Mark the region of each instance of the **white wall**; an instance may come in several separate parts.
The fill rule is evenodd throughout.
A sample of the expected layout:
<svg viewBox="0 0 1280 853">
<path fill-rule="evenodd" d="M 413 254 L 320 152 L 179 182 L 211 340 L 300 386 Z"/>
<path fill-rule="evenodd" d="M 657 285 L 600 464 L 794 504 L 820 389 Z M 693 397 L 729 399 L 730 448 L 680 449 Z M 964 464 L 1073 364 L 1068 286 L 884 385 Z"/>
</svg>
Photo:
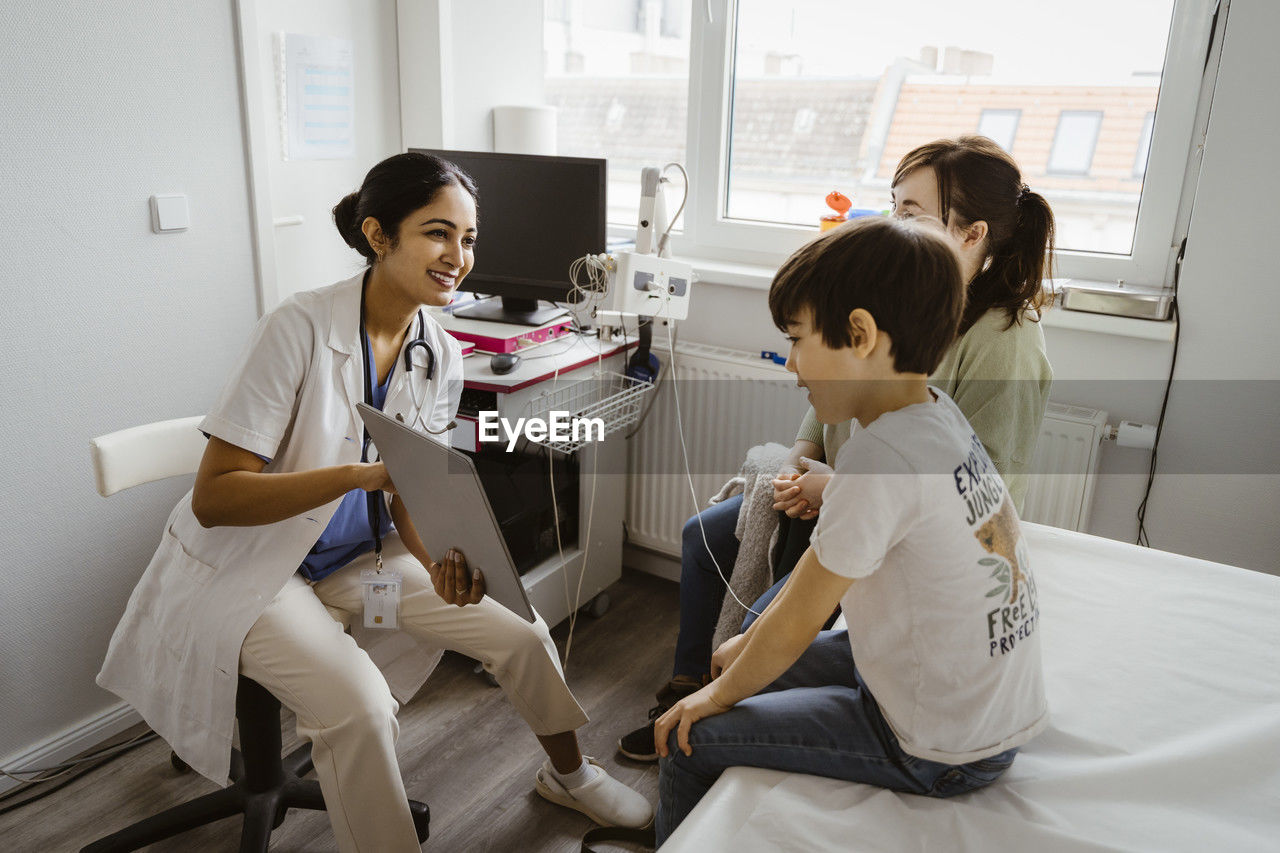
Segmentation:
<svg viewBox="0 0 1280 853">
<path fill-rule="evenodd" d="M 142 422 L 199 413 L 208 408 L 257 316 L 232 3 L 166 4 L 125 0 L 107 5 L 84 1 L 5 4 L 0 9 L 0 112 L 4 117 L 4 155 L 0 160 L 0 252 L 3 256 L 0 329 L 7 353 L 0 371 L 0 518 L 0 568 L 5 589 L 0 602 L 0 766 L 8 767 L 26 750 L 115 707 L 120 700 L 96 687 L 93 680 L 125 601 L 156 545 L 166 513 L 190 484 L 189 477 L 144 487 L 104 500 L 95 493 L 87 446 L 93 436 Z M 190 198 L 191 229 L 161 236 L 150 232 L 148 196 L 180 191 Z"/>
<path fill-rule="evenodd" d="M 1280 57 L 1275 48 L 1275 35 L 1280 32 L 1280 5 L 1270 0 L 1232 0 L 1180 288 L 1183 321 L 1182 344 L 1161 454 L 1161 470 L 1177 472 L 1158 478 L 1153 491 L 1150 530 L 1156 547 L 1280 573 L 1280 523 L 1280 337 L 1273 206 L 1280 193 L 1280 171 L 1275 162 L 1276 139 L 1280 137 L 1280 100 L 1270 88 L 1280 76 Z M 1209 407 L 1215 397 L 1223 400 L 1222 407 Z"/>
<path fill-rule="evenodd" d="M 259 111 L 266 132 L 255 143 L 265 150 L 268 173 L 269 210 L 271 218 L 302 216 L 302 225 L 271 228 L 273 245 L 264 248 L 272 254 L 276 276 L 275 302 L 295 292 L 316 288 L 353 275 L 365 264 L 362 258 L 344 243 L 333 224 L 331 210 L 342 197 L 359 188 L 370 166 L 401 150 L 400 104 L 397 61 L 396 6 L 394 0 L 260 0 L 246 6 L 255 13 L 247 23 L 262 72 L 254 87 L 250 108 Z M 355 155 L 347 159 L 317 160 L 284 160 L 276 79 L 275 34 L 282 32 L 304 35 L 339 37 L 353 42 Z"/>
<path fill-rule="evenodd" d="M 542 2 L 538 0 L 472 0 L 460 4 L 450 0 L 399 0 L 401 109 L 405 146 L 485 151 L 493 151 L 492 107 L 503 105 L 542 105 L 544 101 L 542 33 Z"/>
<path fill-rule="evenodd" d="M 7 595 L 0 599 L 0 719 L 0 766 L 7 766 L 68 733 L 73 747 L 79 726 L 98 726 L 121 703 L 92 682 L 124 603 L 158 541 L 160 524 L 191 478 L 150 485 L 103 500 L 94 493 L 86 443 L 95 435 L 150 420 L 202 413 L 213 401 L 258 315 L 234 3 L 158 7 L 152 3 L 82 4 L 41 3 L 0 11 L 4 47 L 0 107 L 6 117 L 6 155 L 1 161 L 5 304 L 0 326 L 12 354 L 0 372 L 0 427 L 12 437 L 3 447 L 3 515 L 17 522 L 0 527 Z M 263 0 L 247 3 L 249 32 L 262 74 L 249 94 L 270 132 L 256 141 L 265 149 L 273 216 L 303 215 L 304 226 L 280 229 L 263 248 L 274 259 L 278 297 L 347 277 L 362 264 L 332 225 L 330 208 L 360 183 L 371 164 L 400 150 L 395 0 Z M 270 34 L 277 31 L 348 37 L 355 42 L 356 156 L 348 161 L 283 161 Z M 180 234 L 152 235 L 146 198 L 156 192 L 185 192 L 190 198 L 192 227 Z"/>
<path fill-rule="evenodd" d="M 156 545 L 162 520 L 191 482 L 183 477 L 102 499 L 94 491 L 86 444 L 95 435 L 150 420 L 202 413 L 213 401 L 257 317 L 257 291 L 234 2 L 163 7 L 135 0 L 106 6 L 84 2 L 0 7 L 0 110 L 5 116 L 5 157 L 0 159 L 0 245 L 6 258 L 0 328 L 11 353 L 0 373 L 3 484 L 0 541 L 7 592 L 0 600 L 0 766 L 58 758 L 89 746 L 122 721 L 119 701 L 92 682 L 127 597 Z M 332 227 L 329 211 L 342 195 L 356 188 L 372 163 L 401 149 L 395 0 L 261 0 L 245 3 L 259 72 L 248 98 L 270 132 L 257 139 L 270 171 L 259 186 L 274 198 L 267 216 L 303 215 L 305 226 L 275 230 L 264 245 L 278 274 L 277 296 L 337 280 L 360 264 Z M 277 131 L 272 31 L 351 37 L 356 43 L 357 155 L 353 160 L 284 162 Z M 508 45 L 492 66 L 465 54 L 458 67 L 457 145 L 491 147 L 490 107 L 499 103 L 541 103 L 541 2 L 459 4 L 452 38 L 463 52 L 495 35 Z M 181 234 L 152 235 L 147 198 L 157 192 L 185 192 L 190 198 L 192 227 Z"/>
<path fill-rule="evenodd" d="M 493 151 L 491 107 L 502 105 L 542 105 L 545 101 L 543 78 L 542 19 L 543 3 L 529 0 L 471 0 L 453 4 L 453 46 L 454 124 L 449 146 L 459 150 Z"/>
</svg>

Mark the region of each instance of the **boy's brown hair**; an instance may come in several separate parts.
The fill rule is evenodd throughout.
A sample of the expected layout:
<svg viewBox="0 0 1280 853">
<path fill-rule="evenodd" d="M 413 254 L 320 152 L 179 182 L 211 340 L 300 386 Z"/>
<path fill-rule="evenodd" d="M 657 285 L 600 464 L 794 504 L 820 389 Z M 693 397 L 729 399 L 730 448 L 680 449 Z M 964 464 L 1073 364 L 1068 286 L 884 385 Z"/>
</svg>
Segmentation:
<svg viewBox="0 0 1280 853">
<path fill-rule="evenodd" d="M 890 336 L 896 372 L 932 374 L 954 340 L 965 306 L 965 285 L 957 256 L 940 228 L 921 221 L 904 221 L 881 217 L 865 217 L 837 227 L 799 249 L 782 266 L 773 279 L 768 300 L 774 323 L 783 330 L 809 310 L 813 326 L 829 349 L 839 349 L 853 345 L 848 319 L 852 311 L 861 307 L 870 313 L 878 326 Z"/>
</svg>

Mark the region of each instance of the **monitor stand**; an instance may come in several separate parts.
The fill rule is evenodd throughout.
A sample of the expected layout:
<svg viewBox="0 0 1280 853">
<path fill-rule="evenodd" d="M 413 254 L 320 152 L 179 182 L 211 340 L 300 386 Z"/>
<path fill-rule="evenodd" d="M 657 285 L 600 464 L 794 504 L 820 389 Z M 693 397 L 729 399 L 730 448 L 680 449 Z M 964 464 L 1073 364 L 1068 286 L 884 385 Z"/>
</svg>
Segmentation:
<svg viewBox="0 0 1280 853">
<path fill-rule="evenodd" d="M 452 312 L 453 316 L 470 320 L 482 320 L 535 327 L 543 325 L 568 314 L 567 310 L 551 303 L 524 297 L 491 297 L 460 306 Z"/>
</svg>

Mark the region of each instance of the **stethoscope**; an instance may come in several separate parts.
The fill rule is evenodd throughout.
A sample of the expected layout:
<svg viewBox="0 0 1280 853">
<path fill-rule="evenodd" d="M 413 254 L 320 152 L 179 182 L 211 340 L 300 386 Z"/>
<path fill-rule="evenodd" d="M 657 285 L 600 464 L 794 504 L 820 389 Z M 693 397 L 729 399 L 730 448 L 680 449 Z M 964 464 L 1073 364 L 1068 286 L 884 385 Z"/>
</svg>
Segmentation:
<svg viewBox="0 0 1280 853">
<path fill-rule="evenodd" d="M 417 313 L 418 335 L 406 344 L 404 350 L 404 367 L 415 412 L 409 426 L 434 435 L 439 435 L 457 427 L 457 423 L 453 420 L 440 429 L 432 429 L 423 420 L 423 402 L 417 397 L 417 385 L 413 380 L 412 372 L 414 367 L 413 354 L 418 347 L 425 351 L 427 358 L 425 369 L 426 384 L 433 380 L 437 360 L 433 349 L 425 338 L 425 318 L 421 308 Z M 364 382 L 364 403 L 374 406 L 372 387 L 376 368 L 370 363 L 371 348 L 366 327 L 366 309 L 365 298 L 366 282 L 361 291 L 359 328 Z M 366 429 L 364 436 L 365 451 L 362 455 L 362 461 L 370 461 L 364 458 L 370 445 L 370 438 Z M 392 377 L 388 376 L 388 384 Z"/>
<path fill-rule="evenodd" d="M 439 435 L 457 427 L 457 423 L 453 419 L 441 429 L 430 429 L 423 420 L 423 403 L 418 400 L 412 372 L 415 365 L 412 356 L 415 349 L 422 348 L 428 354 L 425 367 L 426 383 L 433 381 L 436 364 L 436 355 L 425 337 L 425 318 L 421 309 L 417 312 L 418 326 L 418 336 L 407 343 L 404 350 L 404 366 L 412 400 L 416 410 L 414 417 L 408 425 L 433 435 Z M 371 349 L 366 328 L 366 293 L 368 281 L 367 275 L 361 291 L 359 326 L 363 374 L 364 403 L 374 407 L 373 384 L 376 380 L 376 365 L 372 364 Z M 382 498 L 380 492 L 369 492 L 367 496 L 367 507 L 375 542 L 375 557 L 378 572 L 382 570 L 381 519 Z M 363 432 L 361 462 L 377 461 L 378 454 L 366 427 Z M 388 386 L 392 377 L 388 376 Z"/>
</svg>

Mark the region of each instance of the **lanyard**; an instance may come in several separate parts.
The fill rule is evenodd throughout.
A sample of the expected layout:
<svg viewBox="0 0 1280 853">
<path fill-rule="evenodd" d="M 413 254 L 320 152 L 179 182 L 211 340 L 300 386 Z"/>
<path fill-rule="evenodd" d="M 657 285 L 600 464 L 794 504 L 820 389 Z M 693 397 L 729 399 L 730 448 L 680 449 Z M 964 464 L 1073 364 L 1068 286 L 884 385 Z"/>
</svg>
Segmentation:
<svg viewBox="0 0 1280 853">
<path fill-rule="evenodd" d="M 359 325 L 363 371 L 364 402 L 374 408 L 373 385 L 376 380 L 376 361 L 370 358 L 372 352 L 366 328 L 366 296 L 369 277 L 367 272 L 362 283 Z M 374 536 L 377 571 L 382 572 L 381 506 L 383 502 L 380 490 L 367 493 L 367 510 Z M 405 369 L 410 373 L 412 368 L 411 355 L 414 348 L 420 346 L 427 350 L 428 358 L 426 377 L 429 382 L 432 378 L 435 366 L 435 355 L 425 338 L 425 321 L 420 309 L 418 315 L 420 329 L 418 338 L 410 341 L 405 350 Z M 368 462 L 367 454 L 371 439 L 366 427 L 363 432 L 361 462 Z M 388 387 L 394 373 L 395 365 L 394 360 L 388 379 Z M 421 406 L 414 398 L 418 409 L 418 419 L 421 419 Z M 412 394 L 412 379 L 410 375 L 410 389 Z M 449 429 L 455 425 L 451 423 Z"/>
<path fill-rule="evenodd" d="M 374 406 L 373 384 L 376 380 L 376 360 L 371 359 L 371 347 L 366 328 L 366 294 L 368 283 L 367 273 L 362 284 L 359 321 L 363 378 L 364 402 L 370 406 Z M 366 493 L 367 511 L 375 541 L 375 559 L 377 572 L 381 573 L 383 568 L 382 553 L 381 520 L 382 492 L 377 490 Z M 371 440 L 367 427 L 363 431 L 361 462 L 368 462 L 367 455 Z M 394 360 L 390 372 L 394 375 Z M 389 374 L 388 385 L 391 378 Z"/>
</svg>

